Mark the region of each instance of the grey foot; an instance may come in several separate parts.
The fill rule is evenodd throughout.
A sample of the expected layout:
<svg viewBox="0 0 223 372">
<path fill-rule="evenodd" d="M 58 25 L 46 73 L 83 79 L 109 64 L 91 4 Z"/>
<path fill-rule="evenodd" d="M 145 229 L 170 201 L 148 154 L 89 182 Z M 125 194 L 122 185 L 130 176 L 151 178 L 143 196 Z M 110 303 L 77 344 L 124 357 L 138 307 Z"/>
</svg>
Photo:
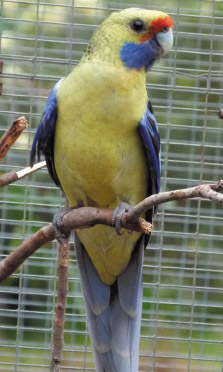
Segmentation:
<svg viewBox="0 0 223 372">
<path fill-rule="evenodd" d="M 121 221 L 122 215 L 126 212 L 127 212 L 132 208 L 128 203 L 122 202 L 115 208 L 113 215 L 112 221 L 112 225 L 115 229 L 118 235 L 121 235 Z"/>
<path fill-rule="evenodd" d="M 64 226 L 62 220 L 65 214 L 66 214 L 71 210 L 75 208 L 76 207 L 67 207 L 69 208 L 61 207 L 54 216 L 53 221 L 53 225 L 56 239 L 61 243 L 64 241 L 62 240 L 69 238 L 70 234 L 70 230 L 69 230 L 65 227 Z"/>
</svg>

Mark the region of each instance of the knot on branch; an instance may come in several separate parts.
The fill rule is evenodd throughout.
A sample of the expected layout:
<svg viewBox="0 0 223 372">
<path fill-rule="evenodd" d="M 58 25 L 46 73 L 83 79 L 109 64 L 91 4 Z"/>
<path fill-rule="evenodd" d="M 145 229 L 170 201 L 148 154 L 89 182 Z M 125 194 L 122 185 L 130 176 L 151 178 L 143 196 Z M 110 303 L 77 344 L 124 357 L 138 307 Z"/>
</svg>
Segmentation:
<svg viewBox="0 0 223 372">
<path fill-rule="evenodd" d="M 223 191 L 223 178 L 222 180 L 218 180 L 220 181 L 215 185 L 214 184 L 212 188 L 213 190 L 218 192 Z"/>
</svg>

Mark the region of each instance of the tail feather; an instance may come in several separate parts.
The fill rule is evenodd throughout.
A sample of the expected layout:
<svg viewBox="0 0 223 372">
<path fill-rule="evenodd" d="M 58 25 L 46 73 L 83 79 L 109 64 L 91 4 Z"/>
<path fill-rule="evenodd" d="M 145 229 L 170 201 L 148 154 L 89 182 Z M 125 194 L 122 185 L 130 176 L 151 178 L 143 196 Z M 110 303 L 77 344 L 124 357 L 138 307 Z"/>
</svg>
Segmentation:
<svg viewBox="0 0 223 372">
<path fill-rule="evenodd" d="M 110 351 L 111 347 L 110 326 L 109 324 L 110 320 L 109 313 L 109 308 L 108 308 L 103 312 L 99 315 L 96 315 L 92 312 L 90 307 L 87 301 L 85 301 L 86 305 L 87 317 L 87 323 L 91 337 L 94 341 L 94 343 L 96 350 L 100 353 L 105 353 L 109 351 Z"/>
<path fill-rule="evenodd" d="M 76 234 L 75 235 L 75 240 L 76 252 L 79 268 L 81 279 L 82 289 L 86 298 L 87 302 L 91 308 L 92 312 L 96 315 L 100 314 L 109 306 L 110 298 L 110 287 L 104 284 L 101 280 L 98 274 L 89 257 L 81 243 Z"/>
<path fill-rule="evenodd" d="M 96 361 L 95 354 L 98 354 L 99 356 L 99 361 L 98 365 L 96 362 L 96 370 L 97 372 L 102 370 L 104 372 L 121 372 L 121 371 L 117 366 L 114 356 L 114 351 L 113 353 L 112 348 L 109 352 L 101 354 L 100 355 L 96 349 L 96 353 L 93 355 Z M 124 369 L 123 371 L 128 371 L 128 369 Z"/>
<path fill-rule="evenodd" d="M 103 283 L 92 263 L 84 247 L 76 236 L 75 238 L 77 259 L 79 267 L 82 287 L 86 305 L 87 319 L 87 324 L 89 329 L 97 372 L 138 372 L 138 355 L 141 317 L 142 289 L 142 266 L 144 251 L 144 240 L 142 237 L 137 243 L 127 268 L 117 279 L 115 285 L 109 286 Z"/>
<path fill-rule="evenodd" d="M 123 310 L 121 306 L 118 295 L 111 305 L 110 318 L 110 322 L 112 338 L 112 345 L 114 349 L 121 357 L 126 358 L 130 358 L 131 352 L 131 345 L 132 329 L 134 325 L 136 317 L 132 318 L 125 312 Z"/>
<path fill-rule="evenodd" d="M 128 357 L 124 357 L 118 353 L 116 350 L 112 350 L 112 356 L 114 360 L 115 367 L 116 367 L 115 371 L 119 372 L 123 371 L 122 372 L 126 371 L 127 372 L 132 371 L 131 366 L 131 359 L 128 355 Z M 105 370 L 106 372 L 107 372 L 107 370 Z M 138 368 L 137 371 L 138 372 Z M 110 372 L 110 369 L 109 371 Z"/>
<path fill-rule="evenodd" d="M 142 236 L 138 242 L 137 245 L 132 254 L 132 256 L 127 268 L 117 279 L 118 283 L 118 288 L 120 301 L 124 311 L 130 316 L 132 317 L 136 316 L 138 312 L 141 305 L 139 298 L 141 291 L 140 286 L 141 288 L 141 282 L 143 265 L 144 251 L 144 236 Z M 128 293 L 128 295 L 125 294 Z"/>
</svg>

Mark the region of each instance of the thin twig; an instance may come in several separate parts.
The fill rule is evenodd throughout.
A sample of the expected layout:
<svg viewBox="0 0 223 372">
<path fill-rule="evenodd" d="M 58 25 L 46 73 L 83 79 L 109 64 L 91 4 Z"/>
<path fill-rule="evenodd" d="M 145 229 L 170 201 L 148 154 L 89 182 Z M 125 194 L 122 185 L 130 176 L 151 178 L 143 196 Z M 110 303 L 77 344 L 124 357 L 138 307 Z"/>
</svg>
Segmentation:
<svg viewBox="0 0 223 372">
<path fill-rule="evenodd" d="M 151 233 L 151 225 L 142 218 L 137 219 L 140 214 L 144 214 L 146 210 L 163 203 L 169 202 L 169 201 L 200 197 L 205 199 L 209 199 L 218 203 L 223 203 L 223 195 L 218 192 L 223 191 L 223 181 L 220 181 L 216 184 L 207 184 L 185 189 L 177 190 L 153 195 L 145 199 L 144 200 L 122 216 L 122 227 L 130 231 L 140 231 L 144 233 Z M 2 281 L 12 274 L 22 263 L 40 247 L 55 238 L 54 230 L 52 223 L 42 229 L 25 241 L 0 263 L 0 282 Z M 97 224 L 103 224 L 108 226 L 112 226 L 113 210 L 104 209 L 106 210 L 90 207 L 84 207 L 77 209 L 73 209 L 63 216 L 63 225 L 69 230 L 92 227 Z"/>
<path fill-rule="evenodd" d="M 25 117 L 20 117 L 13 122 L 12 125 L 9 130 L 6 131 L 0 140 L 0 160 L 4 157 L 13 144 L 21 134 L 22 133 L 24 129 L 28 127 L 28 123 Z"/>
<path fill-rule="evenodd" d="M 177 190 L 155 194 L 145 199 L 133 208 L 123 215 L 122 222 L 124 223 L 133 222 L 137 220 L 139 216 L 143 214 L 148 210 L 154 207 L 164 203 L 176 200 L 181 200 L 191 198 L 195 198 L 200 197 L 205 199 L 209 199 L 219 203 L 223 203 L 223 195 L 218 192 L 223 191 L 223 180 L 221 180 L 216 184 L 206 184 L 184 189 Z"/>
<path fill-rule="evenodd" d="M 31 168 L 31 167 L 24 168 L 23 170 L 17 172 L 15 171 L 11 171 L 11 172 L 0 175 L 0 187 L 3 186 L 5 186 L 13 183 L 27 176 L 28 175 L 33 173 L 46 166 L 46 162 L 44 161 L 43 161 L 36 164 Z"/>
</svg>

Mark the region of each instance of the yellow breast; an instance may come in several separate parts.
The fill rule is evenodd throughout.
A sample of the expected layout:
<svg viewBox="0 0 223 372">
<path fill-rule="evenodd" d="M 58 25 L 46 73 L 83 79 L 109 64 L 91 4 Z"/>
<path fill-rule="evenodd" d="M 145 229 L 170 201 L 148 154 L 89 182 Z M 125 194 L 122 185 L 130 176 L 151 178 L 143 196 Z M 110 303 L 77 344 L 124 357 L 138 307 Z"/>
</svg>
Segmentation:
<svg viewBox="0 0 223 372">
<path fill-rule="evenodd" d="M 134 205 L 146 196 L 147 184 L 146 162 L 142 143 L 138 130 L 138 123 L 146 109 L 147 97 L 145 86 L 145 73 L 118 68 L 90 63 L 82 63 L 65 79 L 61 85 L 58 96 L 58 116 L 55 140 L 55 162 L 56 170 L 62 186 L 71 206 L 78 205 L 84 205 L 114 208 L 119 202 L 124 201 Z M 96 227 L 78 232 L 78 236 L 87 250 L 95 266 L 104 282 L 111 284 L 119 273 L 123 271 L 128 263 L 134 244 L 140 235 L 125 233 L 121 238 L 110 228 L 96 226 Z"/>
</svg>

